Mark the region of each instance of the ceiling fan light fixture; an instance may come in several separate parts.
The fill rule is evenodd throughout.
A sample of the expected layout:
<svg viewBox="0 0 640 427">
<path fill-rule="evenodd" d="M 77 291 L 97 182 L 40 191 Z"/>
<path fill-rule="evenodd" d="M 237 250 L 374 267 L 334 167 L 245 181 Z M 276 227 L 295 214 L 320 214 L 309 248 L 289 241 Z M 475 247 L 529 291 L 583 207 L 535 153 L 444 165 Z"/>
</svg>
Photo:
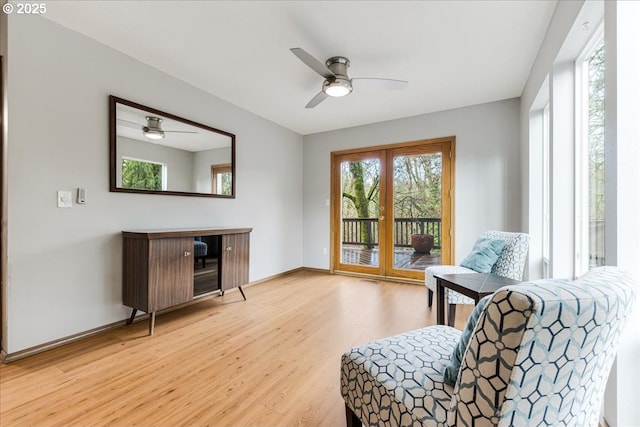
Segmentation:
<svg viewBox="0 0 640 427">
<path fill-rule="evenodd" d="M 348 95 L 352 90 L 352 86 L 350 80 L 341 78 L 337 78 L 333 79 L 327 79 L 323 84 L 322 90 L 329 96 L 334 97 L 340 97 Z"/>
<path fill-rule="evenodd" d="M 144 126 L 143 131 L 144 136 L 150 139 L 155 140 L 159 140 L 164 138 L 165 136 L 164 132 L 162 130 L 158 130 L 147 128 L 149 127 L 145 127 Z"/>
</svg>

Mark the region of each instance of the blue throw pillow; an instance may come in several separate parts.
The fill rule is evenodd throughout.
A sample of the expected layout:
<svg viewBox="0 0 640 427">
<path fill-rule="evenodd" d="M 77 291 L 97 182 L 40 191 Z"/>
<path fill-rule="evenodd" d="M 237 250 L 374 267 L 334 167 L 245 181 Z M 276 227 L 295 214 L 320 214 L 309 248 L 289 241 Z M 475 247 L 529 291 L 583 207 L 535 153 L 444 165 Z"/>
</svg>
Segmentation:
<svg viewBox="0 0 640 427">
<path fill-rule="evenodd" d="M 496 262 L 501 254 L 506 244 L 505 240 L 501 240 L 484 237 L 477 240 L 470 254 L 464 258 L 460 265 L 480 273 L 490 273 L 493 266 Z"/>
<path fill-rule="evenodd" d="M 457 378 L 463 357 L 474 330 L 480 316 L 485 306 L 492 296 L 493 295 L 488 295 L 480 300 L 468 318 L 467 323 L 461 334 L 460 339 L 457 345 L 454 349 L 450 363 L 445 369 L 444 376 L 444 381 L 453 386 L 457 380 Z"/>
</svg>

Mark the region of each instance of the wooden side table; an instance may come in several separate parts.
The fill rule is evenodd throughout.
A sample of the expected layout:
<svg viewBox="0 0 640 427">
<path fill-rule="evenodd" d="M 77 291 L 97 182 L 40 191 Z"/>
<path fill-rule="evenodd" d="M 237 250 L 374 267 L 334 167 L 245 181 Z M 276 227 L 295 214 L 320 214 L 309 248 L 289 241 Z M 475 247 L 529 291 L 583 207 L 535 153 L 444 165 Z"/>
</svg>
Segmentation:
<svg viewBox="0 0 640 427">
<path fill-rule="evenodd" d="M 445 307 L 445 294 L 444 289 L 448 288 L 474 299 L 476 304 L 484 297 L 493 293 L 500 288 L 509 285 L 515 285 L 522 282 L 489 273 L 463 273 L 461 274 L 443 274 L 435 276 L 437 283 L 436 290 L 437 296 L 437 324 L 441 325 L 445 325 L 445 317 L 444 313 Z"/>
</svg>

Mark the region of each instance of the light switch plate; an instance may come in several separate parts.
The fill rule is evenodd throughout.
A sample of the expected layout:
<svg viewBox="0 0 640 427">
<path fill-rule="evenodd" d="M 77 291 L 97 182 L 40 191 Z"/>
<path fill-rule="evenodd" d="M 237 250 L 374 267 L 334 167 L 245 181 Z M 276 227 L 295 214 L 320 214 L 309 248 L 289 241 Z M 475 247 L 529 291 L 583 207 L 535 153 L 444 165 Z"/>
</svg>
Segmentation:
<svg viewBox="0 0 640 427">
<path fill-rule="evenodd" d="M 72 206 L 72 192 L 70 191 L 58 191 L 57 204 L 58 208 L 71 208 Z"/>
</svg>

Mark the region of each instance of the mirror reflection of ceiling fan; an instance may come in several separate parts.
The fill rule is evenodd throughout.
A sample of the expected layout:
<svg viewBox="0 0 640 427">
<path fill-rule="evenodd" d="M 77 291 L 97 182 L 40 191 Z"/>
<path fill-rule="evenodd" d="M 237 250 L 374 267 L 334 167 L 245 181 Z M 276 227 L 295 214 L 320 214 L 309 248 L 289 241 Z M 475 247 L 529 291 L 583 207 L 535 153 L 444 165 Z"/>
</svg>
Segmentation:
<svg viewBox="0 0 640 427">
<path fill-rule="evenodd" d="M 347 58 L 340 56 L 330 57 L 324 64 L 311 55 L 302 48 L 290 48 L 292 53 L 313 70 L 325 78 L 322 85 L 322 90 L 309 101 L 305 108 L 313 108 L 330 96 L 333 97 L 340 97 L 345 96 L 351 93 L 353 89 L 353 80 L 357 81 L 355 86 L 359 87 L 366 86 L 377 89 L 401 89 L 406 87 L 408 82 L 403 80 L 380 78 L 365 78 L 361 77 L 349 78 L 347 72 L 350 62 Z"/>
<path fill-rule="evenodd" d="M 147 122 L 146 125 L 141 125 L 137 123 L 126 120 L 120 119 L 117 120 L 125 126 L 141 129 L 144 136 L 150 139 L 155 140 L 159 140 L 164 138 L 166 133 L 198 133 L 194 131 L 188 131 L 166 130 L 162 129 L 161 123 L 163 122 L 162 118 L 153 116 L 146 116 L 145 118 Z"/>
</svg>

